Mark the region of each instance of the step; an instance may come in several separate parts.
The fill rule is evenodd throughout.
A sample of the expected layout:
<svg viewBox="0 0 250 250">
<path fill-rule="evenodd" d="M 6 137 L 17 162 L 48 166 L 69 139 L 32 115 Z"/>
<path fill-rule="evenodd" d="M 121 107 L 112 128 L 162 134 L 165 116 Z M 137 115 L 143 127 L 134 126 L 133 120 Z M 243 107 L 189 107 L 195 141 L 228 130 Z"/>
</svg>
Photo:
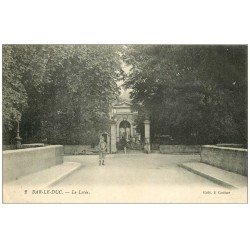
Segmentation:
<svg viewBox="0 0 250 250">
<path fill-rule="evenodd" d="M 231 172 L 200 162 L 189 162 L 187 163 L 182 163 L 177 166 L 179 166 L 191 172 L 210 180 L 211 181 L 217 184 L 227 188 L 246 188 L 248 184 L 248 177 L 244 176 Z"/>
<path fill-rule="evenodd" d="M 23 177 L 17 180 L 9 182 L 5 184 L 5 187 L 19 187 L 26 188 L 31 187 L 38 186 L 42 188 L 48 188 L 65 178 L 69 175 L 81 168 L 81 164 L 76 162 L 65 162 L 65 163 L 48 168 L 43 170 Z"/>
</svg>

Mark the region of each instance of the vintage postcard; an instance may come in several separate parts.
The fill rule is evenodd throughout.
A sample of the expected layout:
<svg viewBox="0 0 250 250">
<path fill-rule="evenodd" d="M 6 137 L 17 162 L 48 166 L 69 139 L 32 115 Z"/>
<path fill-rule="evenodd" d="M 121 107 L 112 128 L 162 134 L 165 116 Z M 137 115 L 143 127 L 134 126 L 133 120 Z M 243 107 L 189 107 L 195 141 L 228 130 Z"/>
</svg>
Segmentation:
<svg viewBox="0 0 250 250">
<path fill-rule="evenodd" d="M 91 45 L 17 45 L 7 44 L 2 46 L 3 63 L 2 67 L 3 153 L 3 203 L 247 203 L 248 180 L 247 119 L 247 63 L 248 49 L 247 45 Z"/>
</svg>

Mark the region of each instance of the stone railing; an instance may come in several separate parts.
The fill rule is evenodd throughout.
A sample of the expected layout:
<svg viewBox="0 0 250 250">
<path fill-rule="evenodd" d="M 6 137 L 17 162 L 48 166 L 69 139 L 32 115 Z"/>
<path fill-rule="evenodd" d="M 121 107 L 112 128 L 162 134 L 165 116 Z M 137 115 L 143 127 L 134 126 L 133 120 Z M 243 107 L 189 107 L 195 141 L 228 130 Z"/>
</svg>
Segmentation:
<svg viewBox="0 0 250 250">
<path fill-rule="evenodd" d="M 86 155 L 92 154 L 96 154 L 98 153 L 98 149 L 97 147 L 93 148 L 92 149 L 90 145 L 65 145 L 63 146 L 64 150 L 64 154 L 67 155 L 83 155 L 88 154 Z"/>
<path fill-rule="evenodd" d="M 247 164 L 248 160 L 247 149 L 237 148 L 221 147 L 209 145 L 206 145 L 201 147 L 201 162 L 209 164 L 225 170 L 237 173 L 243 175 L 247 176 L 248 174 L 248 169 Z"/>
<path fill-rule="evenodd" d="M 201 146 L 197 145 L 160 145 L 160 149 L 159 147 L 160 153 L 167 154 L 185 154 L 200 153 L 201 149 Z"/>
<path fill-rule="evenodd" d="M 49 146 L 33 148 L 14 150 L 9 150 L 3 151 L 3 183 L 10 181 L 15 180 L 21 177 L 41 170 L 52 166 L 62 164 L 63 162 L 63 146 L 59 145 L 52 145 L 54 146 Z"/>
</svg>

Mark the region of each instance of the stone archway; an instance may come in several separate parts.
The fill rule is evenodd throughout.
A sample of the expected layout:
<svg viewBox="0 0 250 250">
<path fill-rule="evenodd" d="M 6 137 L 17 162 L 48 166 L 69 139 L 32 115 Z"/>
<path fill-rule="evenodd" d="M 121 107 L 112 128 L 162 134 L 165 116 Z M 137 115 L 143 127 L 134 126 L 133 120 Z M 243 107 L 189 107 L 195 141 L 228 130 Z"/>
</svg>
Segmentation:
<svg viewBox="0 0 250 250">
<path fill-rule="evenodd" d="M 116 143 L 119 142 L 120 138 L 120 127 L 124 127 L 124 126 L 123 125 L 124 124 L 130 125 L 130 130 L 129 133 L 131 134 L 129 134 L 132 138 L 134 135 L 134 126 L 132 120 L 128 119 L 121 119 L 117 120 L 113 119 L 111 122 L 111 128 L 110 139 L 111 147 L 110 149 L 111 153 L 116 153 L 117 151 Z M 144 148 L 147 152 L 148 153 L 152 152 L 151 151 L 151 148 L 150 143 L 151 145 L 150 134 L 150 120 L 146 119 L 144 122 L 145 135 Z M 129 126 L 125 126 L 126 127 L 129 127 Z"/>
<path fill-rule="evenodd" d="M 132 127 L 130 123 L 131 122 L 126 121 L 128 120 L 124 120 L 120 122 L 119 127 L 119 139 L 121 140 L 123 138 L 127 140 L 129 140 L 131 137 L 131 133 Z"/>
<path fill-rule="evenodd" d="M 134 123 L 136 119 L 138 116 L 138 112 L 132 110 L 132 104 L 128 102 L 124 101 L 122 101 L 122 102 L 114 104 L 111 111 L 110 116 L 111 120 L 110 127 L 110 137 L 111 149 L 111 153 L 116 153 L 117 151 L 117 147 L 119 144 L 121 138 L 125 136 L 127 140 L 133 149 L 141 149 L 142 143 L 141 139 L 141 135 L 137 130 L 136 132 L 136 127 Z M 146 140 L 149 146 L 147 152 L 150 152 L 150 126 L 148 122 L 146 120 L 145 126 L 145 130 Z"/>
<path fill-rule="evenodd" d="M 116 124 L 117 137 L 117 141 L 121 140 L 120 139 L 120 135 L 119 133 L 120 125 L 121 123 L 126 121 L 127 122 L 130 124 L 130 136 L 133 137 L 134 135 L 134 129 L 133 122 L 132 120 L 128 118 L 129 119 L 119 119 Z"/>
</svg>

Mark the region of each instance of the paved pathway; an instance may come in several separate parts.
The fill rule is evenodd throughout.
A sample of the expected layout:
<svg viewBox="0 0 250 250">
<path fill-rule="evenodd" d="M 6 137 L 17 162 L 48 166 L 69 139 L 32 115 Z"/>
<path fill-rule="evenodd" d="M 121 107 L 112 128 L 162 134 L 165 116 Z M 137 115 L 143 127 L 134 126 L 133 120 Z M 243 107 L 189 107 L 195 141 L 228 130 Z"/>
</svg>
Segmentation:
<svg viewBox="0 0 250 250">
<path fill-rule="evenodd" d="M 245 202 L 245 196 L 236 190 L 229 190 L 220 186 L 204 178 L 179 167 L 178 164 L 184 162 L 196 162 L 200 160 L 199 155 L 181 155 L 145 154 L 118 154 L 114 155 L 108 155 L 106 159 L 106 165 L 103 167 L 98 166 L 98 156 L 66 156 L 64 161 L 79 162 L 83 165 L 79 170 L 74 173 L 55 185 L 53 188 L 62 189 L 68 193 L 67 202 L 100 203 L 121 203 L 125 202 L 134 203 L 170 203 L 211 202 L 218 203 Z"/>
<path fill-rule="evenodd" d="M 213 183 L 205 179 L 187 171 L 177 166 L 178 162 L 199 161 L 200 157 L 197 155 L 173 155 L 151 154 L 118 154 L 114 155 L 108 155 L 106 159 L 106 166 L 98 166 L 98 156 L 66 156 L 64 161 L 78 162 L 82 164 L 82 168 L 62 181 L 63 185 L 89 185 L 93 186 L 98 185 L 143 185 L 190 185 L 214 185 Z"/>
</svg>

